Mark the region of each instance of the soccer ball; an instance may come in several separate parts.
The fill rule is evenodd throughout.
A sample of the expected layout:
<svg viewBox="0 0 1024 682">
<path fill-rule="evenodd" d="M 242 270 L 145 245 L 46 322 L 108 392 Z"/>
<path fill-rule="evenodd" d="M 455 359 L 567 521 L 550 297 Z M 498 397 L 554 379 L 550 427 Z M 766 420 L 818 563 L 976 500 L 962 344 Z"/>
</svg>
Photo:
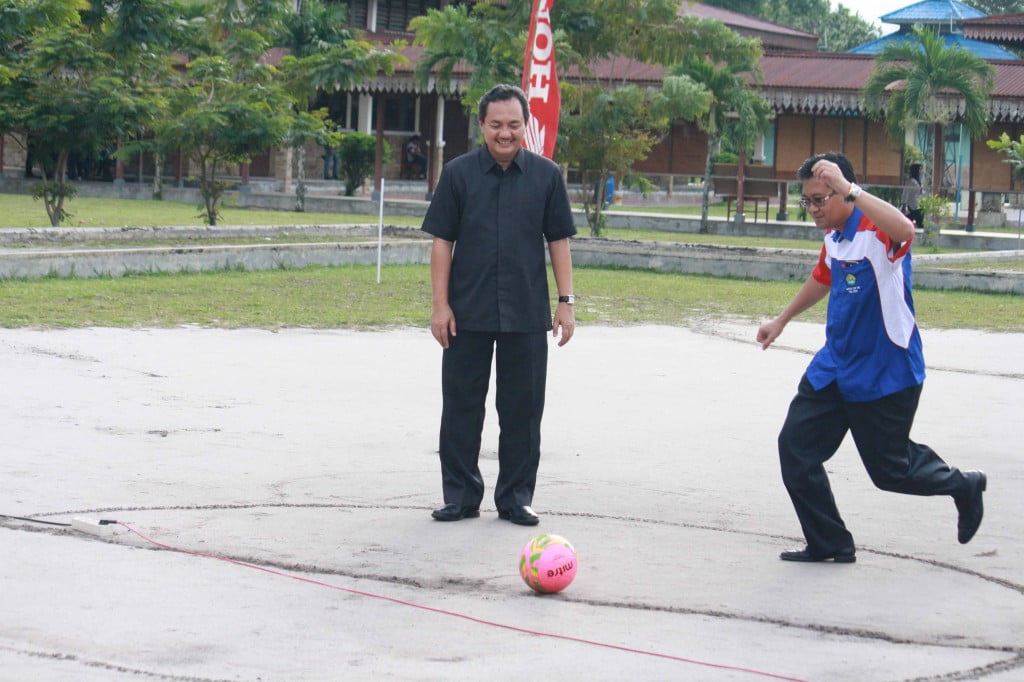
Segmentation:
<svg viewBox="0 0 1024 682">
<path fill-rule="evenodd" d="M 520 574 L 525 583 L 537 593 L 556 593 L 566 588 L 573 580 L 577 572 L 578 562 L 576 552 L 570 543 L 563 537 L 551 534 L 543 534 L 535 537 L 527 543 L 520 554 L 519 563 Z"/>
</svg>

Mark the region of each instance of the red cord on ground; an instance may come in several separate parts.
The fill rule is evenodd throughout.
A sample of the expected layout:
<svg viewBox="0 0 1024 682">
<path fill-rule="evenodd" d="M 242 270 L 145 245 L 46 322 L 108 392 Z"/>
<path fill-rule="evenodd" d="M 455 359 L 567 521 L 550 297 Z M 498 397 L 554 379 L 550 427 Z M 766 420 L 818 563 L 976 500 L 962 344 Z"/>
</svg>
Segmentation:
<svg viewBox="0 0 1024 682">
<path fill-rule="evenodd" d="M 568 641 L 626 652 L 672 660 L 706 667 L 729 670 L 791 682 L 807 682 L 806 680 L 738 666 L 714 663 L 656 652 L 638 649 L 572 636 L 535 630 L 487 620 L 454 611 L 419 604 L 396 598 L 341 586 L 260 566 L 255 564 L 216 555 L 182 549 L 153 540 L 123 522 L 117 521 L 116 523 L 149 543 L 161 548 L 179 553 L 221 561 L 306 583 L 367 597 L 386 601 L 439 614 L 456 617 L 480 624 L 531 635 Z"/>
</svg>

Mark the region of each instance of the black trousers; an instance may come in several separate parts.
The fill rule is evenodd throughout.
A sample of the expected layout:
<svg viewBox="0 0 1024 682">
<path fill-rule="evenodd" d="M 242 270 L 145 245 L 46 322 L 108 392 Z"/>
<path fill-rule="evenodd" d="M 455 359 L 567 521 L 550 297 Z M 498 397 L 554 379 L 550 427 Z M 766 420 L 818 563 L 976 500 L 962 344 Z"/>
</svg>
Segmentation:
<svg viewBox="0 0 1024 682">
<path fill-rule="evenodd" d="M 922 387 L 915 386 L 871 402 L 852 402 L 844 400 L 834 382 L 817 392 L 804 375 L 799 385 L 778 440 L 782 477 L 800 522 L 810 553 L 825 555 L 854 545 L 853 539 L 840 517 L 823 464 L 836 452 L 847 432 L 851 432 L 863 463 L 874 485 L 883 490 L 916 495 L 960 495 L 969 489 L 968 479 L 958 470 L 950 467 L 928 446 L 913 442 L 909 437 Z"/>
<path fill-rule="evenodd" d="M 494 499 L 498 510 L 510 510 L 515 506 L 532 504 L 540 455 L 540 426 L 544 407 L 548 345 L 546 332 L 528 333 L 492 333 L 459 331 L 444 351 L 442 362 L 442 383 L 443 405 L 439 446 L 444 501 L 471 508 L 479 506 L 483 498 L 484 484 L 478 464 L 492 356 L 496 367 L 496 406 L 499 422 L 499 473 L 494 492 Z"/>
</svg>

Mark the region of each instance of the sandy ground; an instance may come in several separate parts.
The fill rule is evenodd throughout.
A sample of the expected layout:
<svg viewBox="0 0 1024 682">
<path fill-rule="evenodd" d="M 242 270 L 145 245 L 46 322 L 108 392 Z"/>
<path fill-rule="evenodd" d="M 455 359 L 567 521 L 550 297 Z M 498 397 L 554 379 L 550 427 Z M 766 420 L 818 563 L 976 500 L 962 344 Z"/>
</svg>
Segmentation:
<svg viewBox="0 0 1024 682">
<path fill-rule="evenodd" d="M 987 471 L 986 520 L 970 545 L 956 543 L 956 513 L 951 499 L 899 496 L 873 489 L 849 440 L 829 465 L 833 489 L 860 549 L 856 565 L 792 564 L 777 560 L 778 551 L 803 543 L 777 470 L 775 439 L 797 381 L 822 333 L 821 326 L 793 322 L 773 350 L 760 351 L 751 324 L 716 322 L 692 328 L 580 328 L 572 344 L 551 351 L 542 463 L 534 507 L 543 517 L 538 529 L 498 521 L 488 497 L 482 518 L 451 524 L 433 522 L 428 512 L 441 501 L 436 446 L 439 412 L 439 349 L 424 329 L 371 332 L 288 330 L 0 330 L 4 386 L 0 416 L 0 513 L 69 523 L 73 518 L 116 519 L 99 537 L 69 529 L 0 519 L 0 680 L 276 680 L 545 678 L 687 680 L 1024 680 L 1024 417 L 1024 335 L 924 331 L 929 373 L 914 433 L 955 466 Z M 561 595 L 534 596 L 517 576 L 518 550 L 537 532 L 560 533 L 577 546 L 580 568 L 576 581 Z M 490 487 L 496 476 L 497 420 L 489 409 L 481 464 Z M 183 550 L 229 558 L 246 565 L 160 549 L 139 535 Z"/>
</svg>

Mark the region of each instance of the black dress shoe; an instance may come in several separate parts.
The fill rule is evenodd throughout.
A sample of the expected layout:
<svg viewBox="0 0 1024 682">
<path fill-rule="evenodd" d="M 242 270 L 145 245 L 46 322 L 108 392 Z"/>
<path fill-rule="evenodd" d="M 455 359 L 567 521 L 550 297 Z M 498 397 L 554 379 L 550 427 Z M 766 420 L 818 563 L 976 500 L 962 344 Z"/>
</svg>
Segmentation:
<svg viewBox="0 0 1024 682">
<path fill-rule="evenodd" d="M 799 550 L 793 550 L 783 551 L 780 555 L 780 559 L 785 561 L 804 562 L 822 562 L 830 559 L 837 563 L 853 563 L 856 561 L 855 552 L 855 548 L 851 547 L 841 549 L 829 554 L 813 554 L 806 548 Z"/>
<path fill-rule="evenodd" d="M 987 477 L 982 471 L 968 471 L 963 474 L 969 479 L 970 485 L 969 492 L 960 497 L 954 498 L 955 503 L 959 513 L 958 524 L 958 541 L 962 544 L 968 543 L 974 536 L 980 526 L 983 516 L 983 503 L 982 494 L 987 486 Z"/>
<path fill-rule="evenodd" d="M 509 510 L 499 510 L 498 514 L 500 519 L 508 520 L 515 524 L 528 526 L 537 525 L 539 522 L 539 516 L 528 506 L 517 506 Z"/>
<path fill-rule="evenodd" d="M 480 516 L 479 507 L 463 507 L 454 503 L 450 503 L 432 511 L 432 517 L 437 520 L 442 521 L 455 521 L 467 518 L 476 518 Z"/>
</svg>

